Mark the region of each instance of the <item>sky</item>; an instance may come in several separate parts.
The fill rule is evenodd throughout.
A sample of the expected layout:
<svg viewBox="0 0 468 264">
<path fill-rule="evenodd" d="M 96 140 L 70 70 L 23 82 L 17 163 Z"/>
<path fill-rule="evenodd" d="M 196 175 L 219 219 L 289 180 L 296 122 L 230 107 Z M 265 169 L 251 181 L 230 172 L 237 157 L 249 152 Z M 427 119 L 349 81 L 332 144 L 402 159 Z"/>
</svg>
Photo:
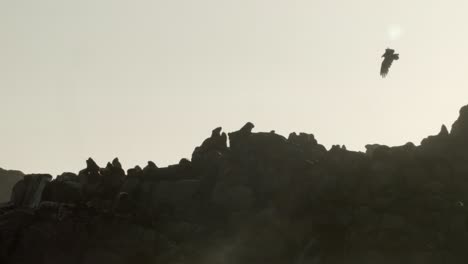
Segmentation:
<svg viewBox="0 0 468 264">
<path fill-rule="evenodd" d="M 143 166 L 151 159 L 160 167 L 176 163 L 182 158 L 190 158 L 193 150 L 220 125 L 226 133 L 237 130 L 249 121 L 255 124 L 254 131 L 274 131 L 285 136 L 292 132 L 305 132 L 314 134 L 317 140 L 328 148 L 335 144 L 346 145 L 347 149 L 363 151 L 366 144 L 402 145 L 410 141 L 418 145 L 424 137 L 438 133 L 443 123 L 450 127 L 462 106 L 468 103 L 468 54 L 464 51 L 468 46 L 468 1 L 395 0 L 391 1 L 363 0 L 229 0 L 135 0 L 131 1 L 113 0 L 0 0 L 0 167 L 21 170 L 26 173 L 49 173 L 56 175 L 66 171 L 76 172 L 85 167 L 85 160 L 90 156 L 101 166 L 118 156 L 124 167 Z M 381 57 L 387 47 L 395 48 L 401 59 L 394 63 L 386 80 L 379 76 Z"/>
</svg>

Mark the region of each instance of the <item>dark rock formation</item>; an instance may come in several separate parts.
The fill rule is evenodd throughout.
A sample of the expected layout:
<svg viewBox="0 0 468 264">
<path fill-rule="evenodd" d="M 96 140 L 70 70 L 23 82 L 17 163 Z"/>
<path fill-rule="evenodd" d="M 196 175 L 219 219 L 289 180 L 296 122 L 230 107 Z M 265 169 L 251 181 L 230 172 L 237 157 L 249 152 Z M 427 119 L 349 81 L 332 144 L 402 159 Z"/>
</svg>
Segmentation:
<svg viewBox="0 0 468 264">
<path fill-rule="evenodd" d="M 275 263 L 319 264 L 358 263 L 466 263 L 468 259 L 468 212 L 466 207 L 468 203 L 468 106 L 464 106 L 450 132 L 443 125 L 439 134 L 425 138 L 418 147 L 411 142 L 402 146 L 366 145 L 366 153 L 350 151 L 344 146 L 336 145 L 329 150 L 319 144 L 312 134 L 292 133 L 286 138 L 273 132 L 253 132 L 254 125 L 249 122 L 239 130 L 227 135 L 218 128 L 193 152 L 191 161 L 183 158 L 178 164 L 160 168 L 150 161 L 143 169 L 137 166 L 125 172 L 117 158 L 101 169 L 91 158 L 87 160 L 85 169 L 77 173 L 64 173 L 51 181 L 51 175 L 27 175 L 14 186 L 11 202 L 0 206 L 0 263 L 192 263 L 222 264 Z"/>
<path fill-rule="evenodd" d="M 9 201 L 11 196 L 11 192 L 14 185 L 20 180 L 21 180 L 24 175 L 21 171 L 7 170 L 0 168 L 0 203 Z"/>
<path fill-rule="evenodd" d="M 25 175 L 23 179 L 18 182 L 13 188 L 11 202 L 17 207 L 29 208 L 33 209 L 38 207 L 43 199 L 42 198 L 43 192 L 49 182 L 52 180 L 52 176 L 47 174 L 31 174 L 29 175 Z"/>
</svg>

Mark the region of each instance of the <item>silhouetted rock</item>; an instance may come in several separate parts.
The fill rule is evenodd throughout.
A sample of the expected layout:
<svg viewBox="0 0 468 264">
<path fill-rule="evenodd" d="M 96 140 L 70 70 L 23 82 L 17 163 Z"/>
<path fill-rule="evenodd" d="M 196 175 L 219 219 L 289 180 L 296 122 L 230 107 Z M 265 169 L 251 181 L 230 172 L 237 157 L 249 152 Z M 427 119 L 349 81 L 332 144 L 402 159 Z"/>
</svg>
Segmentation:
<svg viewBox="0 0 468 264">
<path fill-rule="evenodd" d="M 461 108 L 459 112 L 459 116 L 452 126 L 450 134 L 454 137 L 466 137 L 466 136 L 468 132 L 468 105 L 466 105 Z"/>
<path fill-rule="evenodd" d="M 72 182 L 79 182 L 79 178 L 75 173 L 69 172 L 65 172 L 60 175 L 59 174 L 56 178 L 57 181 Z"/>
<path fill-rule="evenodd" d="M 10 200 L 12 188 L 18 181 L 22 179 L 24 175 L 22 172 L 13 170 L 5 170 L 1 168 L 0 169 L 0 202 L 7 202 Z"/>
<path fill-rule="evenodd" d="M 313 134 L 301 133 L 300 132 L 298 136 L 296 133 L 291 133 L 288 138 L 288 142 L 294 145 L 300 149 L 304 152 L 304 158 L 310 161 L 315 161 L 323 157 L 327 153 L 326 149 L 323 145 L 319 145 Z"/>
<path fill-rule="evenodd" d="M 184 158 L 179 161 L 179 165 L 182 166 L 186 167 L 191 166 L 191 162 L 187 159 Z"/>
<path fill-rule="evenodd" d="M 230 145 L 231 150 L 236 150 L 243 142 L 243 141 L 250 136 L 254 127 L 254 126 L 251 122 L 247 122 L 239 131 L 228 133 L 229 137 Z"/>
<path fill-rule="evenodd" d="M 192 161 L 196 162 L 204 159 L 205 156 L 212 152 L 225 152 L 227 149 L 227 135 L 224 133 L 221 134 L 222 127 L 218 127 L 212 131 L 211 137 L 203 141 L 202 145 L 196 148 L 195 149 L 192 155 Z"/>
<path fill-rule="evenodd" d="M 125 172 L 123 169 L 117 157 L 112 162 L 107 164 L 106 168 L 100 170 L 101 177 L 100 180 L 100 190 L 101 198 L 111 200 L 118 194 L 124 180 L 125 176 Z"/>
<path fill-rule="evenodd" d="M 89 158 L 86 162 L 87 166 L 86 170 L 90 173 L 97 172 L 98 172 L 100 168 L 99 167 L 92 158 Z"/>
<path fill-rule="evenodd" d="M 156 171 L 158 168 L 154 162 L 150 161 L 148 161 L 147 167 L 146 165 L 143 169 L 143 173 L 150 173 Z"/>
<path fill-rule="evenodd" d="M 138 166 L 136 166 L 132 169 L 128 169 L 127 171 L 127 175 L 131 177 L 137 177 L 142 175 L 143 171 L 140 166 L 136 165 Z"/>
<path fill-rule="evenodd" d="M 424 152 L 427 155 L 444 155 L 448 153 L 446 153 L 452 146 L 451 138 L 445 125 L 442 125 L 441 129 L 438 135 L 432 136 L 430 136 L 422 140 L 421 143 L 420 151 Z"/>
<path fill-rule="evenodd" d="M 116 169 L 122 169 L 122 167 L 121 163 L 120 163 L 118 158 L 116 156 L 112 162 L 112 166 Z"/>
<path fill-rule="evenodd" d="M 77 203 L 81 201 L 83 197 L 81 192 L 82 188 L 79 177 L 75 174 L 70 172 L 65 172 L 58 176 L 49 184 L 47 184 L 44 190 L 42 198 L 43 201 L 52 201 L 62 203 Z"/>
<path fill-rule="evenodd" d="M 42 194 L 47 184 L 52 180 L 52 176 L 47 174 L 28 174 L 30 175 L 25 175 L 23 179 L 16 184 L 13 188 L 12 198 L 11 200 L 16 206 L 20 207 L 35 208 L 39 205 L 42 200 Z"/>
<path fill-rule="evenodd" d="M 226 135 L 218 128 L 193 152 L 192 160 L 183 159 L 177 164 L 159 168 L 151 161 L 142 169 L 137 166 L 125 172 L 117 158 L 101 169 L 90 157 L 80 174 L 64 173 L 51 181 L 51 175 L 27 175 L 14 186 L 11 203 L 0 204 L 0 263 L 176 263 L 274 263 L 311 263 L 330 264 L 355 263 L 466 263 L 468 236 L 468 106 L 464 106 L 450 133 L 444 125 L 438 134 L 423 139 L 418 147 L 410 142 L 401 146 L 366 145 L 366 153 L 347 150 L 344 145 L 334 145 L 327 151 L 310 133 L 292 133 L 286 138 L 273 132 L 253 132 L 253 124 L 249 122 L 238 131 L 229 133 L 229 148 Z"/>
</svg>

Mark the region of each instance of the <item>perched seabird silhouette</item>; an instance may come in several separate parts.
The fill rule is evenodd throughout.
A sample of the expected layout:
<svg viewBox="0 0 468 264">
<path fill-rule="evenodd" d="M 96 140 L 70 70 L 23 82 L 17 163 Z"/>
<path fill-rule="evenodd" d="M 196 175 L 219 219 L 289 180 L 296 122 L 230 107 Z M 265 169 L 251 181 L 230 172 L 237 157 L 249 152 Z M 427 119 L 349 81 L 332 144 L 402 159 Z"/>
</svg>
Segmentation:
<svg viewBox="0 0 468 264">
<path fill-rule="evenodd" d="M 388 48 L 387 48 L 385 52 L 382 56 L 384 59 L 381 65 L 380 75 L 384 78 L 385 78 L 389 71 L 389 69 L 391 66 L 394 60 L 398 60 L 399 58 L 399 54 L 395 54 L 395 50 Z"/>
</svg>

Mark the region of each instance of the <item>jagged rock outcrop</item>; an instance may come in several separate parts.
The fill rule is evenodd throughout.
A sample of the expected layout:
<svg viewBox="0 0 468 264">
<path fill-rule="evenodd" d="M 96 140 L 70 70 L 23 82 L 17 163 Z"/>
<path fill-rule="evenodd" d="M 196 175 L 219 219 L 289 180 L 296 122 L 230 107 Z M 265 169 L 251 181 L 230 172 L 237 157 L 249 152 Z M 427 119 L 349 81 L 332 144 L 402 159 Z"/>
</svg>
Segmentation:
<svg viewBox="0 0 468 264">
<path fill-rule="evenodd" d="M 214 129 L 210 137 L 194 150 L 191 160 L 183 159 L 177 164 L 161 168 L 151 161 L 143 168 L 137 166 L 125 172 L 117 158 L 101 169 L 91 158 L 86 161 L 86 168 L 77 174 L 65 173 L 52 180 L 50 175 L 27 175 L 14 187 L 11 202 L 0 207 L 0 263 L 7 263 L 190 263 L 225 264 L 266 263 L 328 264 L 349 263 L 466 263 L 468 259 L 468 160 L 468 106 L 464 106 L 450 132 L 444 125 L 437 135 L 427 137 L 417 146 L 413 143 L 392 147 L 377 144 L 367 145 L 365 153 L 350 151 L 344 146 L 335 145 L 328 150 L 317 142 L 312 134 L 292 133 L 286 138 L 273 132 L 253 132 L 254 125 L 249 122 L 238 131 L 226 134 L 219 128 Z"/>
</svg>

